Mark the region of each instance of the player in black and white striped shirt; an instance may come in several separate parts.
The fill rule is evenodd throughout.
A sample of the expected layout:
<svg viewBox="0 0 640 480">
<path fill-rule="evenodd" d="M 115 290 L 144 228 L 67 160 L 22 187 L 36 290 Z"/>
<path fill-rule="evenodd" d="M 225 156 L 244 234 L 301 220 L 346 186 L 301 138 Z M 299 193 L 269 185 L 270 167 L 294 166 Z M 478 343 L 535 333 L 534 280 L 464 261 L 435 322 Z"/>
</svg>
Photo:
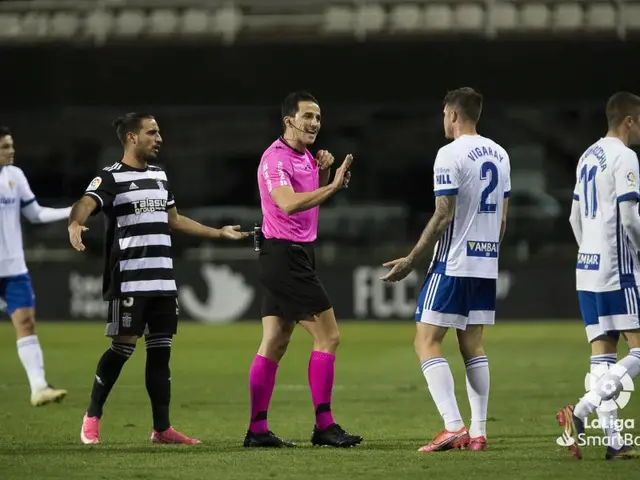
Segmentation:
<svg viewBox="0 0 640 480">
<path fill-rule="evenodd" d="M 81 237 L 87 217 L 102 211 L 106 217 L 105 260 L 103 287 L 104 297 L 109 303 L 106 335 L 112 338 L 112 345 L 99 360 L 89 407 L 83 419 L 81 439 L 84 444 L 99 444 L 99 427 L 104 404 L 126 361 L 133 353 L 138 338 L 145 334 L 147 351 L 146 374 L 146 386 L 151 400 L 154 428 L 151 439 L 155 443 L 171 443 L 194 444 L 200 442 L 172 429 L 169 418 L 170 380 L 169 363 L 172 337 L 177 331 L 178 314 L 177 293 L 171 249 L 171 232 L 179 231 L 191 235 L 208 238 L 238 240 L 248 237 L 250 233 L 240 232 L 240 226 L 227 226 L 221 229 L 207 227 L 177 213 L 174 197 L 165 172 L 160 168 L 148 164 L 157 159 L 162 143 L 158 124 L 151 115 L 129 113 L 114 122 L 118 136 L 125 148 L 123 160 L 103 169 L 90 183 L 83 196 L 74 206 L 69 218 L 69 232 L 71 244 L 78 251 L 85 250 Z"/>
</svg>

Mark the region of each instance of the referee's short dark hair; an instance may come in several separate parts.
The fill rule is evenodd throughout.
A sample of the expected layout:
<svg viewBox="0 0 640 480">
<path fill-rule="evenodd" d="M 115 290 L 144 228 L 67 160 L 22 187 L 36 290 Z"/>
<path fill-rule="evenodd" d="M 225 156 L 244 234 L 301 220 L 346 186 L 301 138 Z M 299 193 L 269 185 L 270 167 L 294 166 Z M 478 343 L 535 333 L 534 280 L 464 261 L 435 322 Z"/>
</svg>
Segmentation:
<svg viewBox="0 0 640 480">
<path fill-rule="evenodd" d="M 448 105 L 455 108 L 458 113 L 464 120 L 476 123 L 479 121 L 482 110 L 483 98 L 482 94 L 469 87 L 464 87 L 448 92 L 444 99 L 444 106 Z"/>
<path fill-rule="evenodd" d="M 305 91 L 297 91 L 288 94 L 285 98 L 282 104 L 281 109 L 281 118 L 283 119 L 286 117 L 294 117 L 298 113 L 299 107 L 299 103 L 305 101 L 312 102 L 318 104 L 317 99 L 311 94 Z"/>
<path fill-rule="evenodd" d="M 0 126 L 0 139 L 5 138 L 3 137 L 10 136 L 11 134 L 11 132 L 9 128 L 5 126 Z"/>
<path fill-rule="evenodd" d="M 618 128 L 627 116 L 631 116 L 636 122 L 640 116 L 640 97 L 631 93 L 622 91 L 614 94 L 609 98 L 606 107 L 606 114 L 608 126 L 611 129 Z"/>
<path fill-rule="evenodd" d="M 142 127 L 142 121 L 146 119 L 155 119 L 152 115 L 143 113 L 129 112 L 113 121 L 112 125 L 116 129 L 116 133 L 121 143 L 124 145 L 126 144 L 126 138 L 128 133 L 138 133 Z"/>
</svg>

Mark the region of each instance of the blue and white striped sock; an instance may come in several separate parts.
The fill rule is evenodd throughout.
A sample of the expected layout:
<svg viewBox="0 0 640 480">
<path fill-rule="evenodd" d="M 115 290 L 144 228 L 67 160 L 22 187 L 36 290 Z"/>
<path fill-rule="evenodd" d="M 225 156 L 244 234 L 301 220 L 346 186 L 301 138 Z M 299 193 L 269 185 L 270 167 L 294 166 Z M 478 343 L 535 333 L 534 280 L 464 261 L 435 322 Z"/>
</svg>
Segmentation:
<svg viewBox="0 0 640 480">
<path fill-rule="evenodd" d="M 435 404 L 444 422 L 446 430 L 454 432 L 458 431 L 464 426 L 455 396 L 454 381 L 452 373 L 447 360 L 441 357 L 437 357 L 426 360 L 422 364 L 422 371 Z"/>
<path fill-rule="evenodd" d="M 471 438 L 482 437 L 486 437 L 486 425 L 490 384 L 489 362 L 486 356 L 482 355 L 465 360 L 467 390 L 471 412 L 471 424 L 469 432 Z"/>
<path fill-rule="evenodd" d="M 617 391 L 622 388 L 622 376 L 628 375 L 632 379 L 636 377 L 640 374 L 640 348 L 632 348 L 627 356 L 611 367 L 608 373 L 599 379 L 598 384 L 583 396 L 574 409 L 574 415 L 579 418 L 584 420 L 592 413 L 596 411 L 597 408 L 603 400 L 608 400 L 614 397 Z M 615 385 L 615 389 L 611 389 L 611 385 Z"/>
</svg>

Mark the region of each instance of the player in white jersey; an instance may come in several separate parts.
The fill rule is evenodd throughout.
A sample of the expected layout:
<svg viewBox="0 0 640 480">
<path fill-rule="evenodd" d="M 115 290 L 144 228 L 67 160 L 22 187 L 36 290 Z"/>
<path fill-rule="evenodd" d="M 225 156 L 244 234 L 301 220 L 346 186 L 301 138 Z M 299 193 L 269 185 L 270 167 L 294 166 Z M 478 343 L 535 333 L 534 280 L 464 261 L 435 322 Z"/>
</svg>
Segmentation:
<svg viewBox="0 0 640 480">
<path fill-rule="evenodd" d="M 408 256 L 383 264 L 392 268 L 383 281 L 399 281 L 408 275 L 422 254 L 436 250 L 419 296 L 415 317 L 417 327 L 415 346 L 429 390 L 445 424 L 444 430 L 436 434 L 431 443 L 422 447 L 419 451 L 428 452 L 459 448 L 486 450 L 486 425 L 489 388 L 489 369 L 482 342 L 483 326 L 494 324 L 499 246 L 506 227 L 506 217 L 510 184 L 510 163 L 506 151 L 493 141 L 477 134 L 476 127 L 482 108 L 482 96 L 470 88 L 462 88 L 448 93 L 444 100 L 444 122 L 445 136 L 454 141 L 439 150 L 434 166 L 435 211 L 417 244 Z M 449 327 L 456 328 L 460 351 L 465 362 L 467 390 L 471 409 L 471 425 L 468 431 L 460 415 L 454 391 L 454 380 L 447 360 L 442 357 L 441 344 Z"/>
<path fill-rule="evenodd" d="M 591 376 L 594 380 L 591 391 L 581 399 L 576 407 L 569 405 L 558 412 L 558 421 L 565 430 L 563 443 L 576 458 L 581 459 L 579 435 L 584 431 L 584 419 L 596 410 L 607 439 L 606 459 L 638 457 L 638 451 L 626 444 L 617 426 L 617 406 L 613 398 L 621 386 L 640 373 L 640 298 L 638 288 L 640 277 L 640 263 L 637 258 L 640 247 L 640 218 L 638 214 L 638 202 L 640 198 L 638 156 L 627 146 L 640 143 L 640 97 L 624 92 L 618 92 L 609 99 L 606 109 L 608 128 L 607 135 L 588 148 L 578 162 L 570 221 L 579 249 L 576 267 L 576 283 L 579 302 L 588 340 L 591 344 Z M 630 350 L 627 356 L 617 363 L 617 345 L 620 333 L 624 334 Z"/>
<path fill-rule="evenodd" d="M 24 256 L 20 218 L 21 212 L 31 223 L 46 223 L 64 219 L 69 216 L 70 208 L 55 209 L 40 206 L 37 201 L 22 170 L 13 164 L 15 151 L 12 137 L 8 128 L 0 126 L 0 301 L 5 307 L 16 330 L 18 354 L 27 374 L 31 389 L 31 405 L 38 406 L 61 400 L 68 393 L 64 390 L 53 388 L 46 382 L 42 349 L 35 331 L 35 298 Z"/>
</svg>

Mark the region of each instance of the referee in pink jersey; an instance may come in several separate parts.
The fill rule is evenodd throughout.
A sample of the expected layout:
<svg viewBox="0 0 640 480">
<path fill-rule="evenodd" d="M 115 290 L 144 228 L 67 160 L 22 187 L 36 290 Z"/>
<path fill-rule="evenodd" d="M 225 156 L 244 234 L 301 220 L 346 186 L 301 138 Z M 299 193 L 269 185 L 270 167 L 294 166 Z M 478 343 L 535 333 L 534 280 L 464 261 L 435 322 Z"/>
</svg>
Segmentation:
<svg viewBox="0 0 640 480">
<path fill-rule="evenodd" d="M 308 377 L 315 414 L 315 422 L 311 440 L 313 444 L 340 447 L 352 447 L 362 442 L 362 437 L 349 434 L 334 421 L 331 406 L 331 398 L 334 381 L 335 356 L 339 341 L 339 332 L 332 304 L 315 270 L 314 242 L 317 237 L 319 205 L 349 184 L 352 155 L 347 155 L 342 164 L 335 172 L 333 180 L 329 182 L 333 157 L 328 151 L 319 151 L 315 157 L 306 148 L 314 143 L 321 126 L 321 112 L 317 100 L 307 92 L 296 92 L 288 95 L 281 106 L 284 132 L 263 154 L 257 173 L 263 216 L 262 232 L 263 238 L 259 261 L 261 282 L 264 287 L 262 310 L 263 335 L 261 344 L 249 372 L 251 407 L 250 424 L 244 442 L 244 447 L 294 447 L 294 443 L 282 440 L 268 429 L 267 414 L 274 387 L 278 365 L 285 353 L 296 323 L 303 326 L 313 338 L 314 346 L 309 359 Z"/>
</svg>

